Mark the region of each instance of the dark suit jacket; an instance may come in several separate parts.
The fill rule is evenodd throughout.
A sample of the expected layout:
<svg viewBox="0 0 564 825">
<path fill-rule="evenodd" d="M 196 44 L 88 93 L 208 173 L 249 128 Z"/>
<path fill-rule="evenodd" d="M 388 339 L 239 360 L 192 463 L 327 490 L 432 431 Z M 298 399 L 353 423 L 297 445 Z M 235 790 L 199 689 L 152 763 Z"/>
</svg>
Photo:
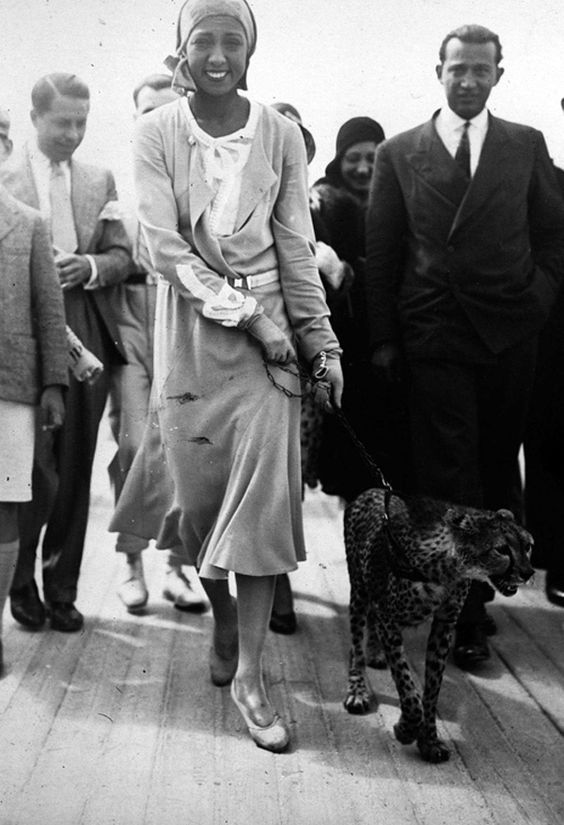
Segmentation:
<svg viewBox="0 0 564 825">
<path fill-rule="evenodd" d="M 48 230 L 38 212 L 13 198 L 4 187 L 0 187 L 0 399 L 37 405 L 41 390 L 48 385 L 58 384 L 66 386 L 68 382 L 67 352 L 62 294 L 55 268 Z"/>
<path fill-rule="evenodd" d="M 493 356 L 539 330 L 546 320 L 564 270 L 564 205 L 542 134 L 529 127 L 491 117 L 476 172 L 469 185 L 438 136 L 433 120 L 382 143 L 377 150 L 367 221 L 367 286 L 372 345 L 402 340 L 409 355 L 424 357 L 479 359 Z"/>
<path fill-rule="evenodd" d="M 106 206 L 117 200 L 117 196 L 113 174 L 108 170 L 71 160 L 71 198 L 78 240 L 78 254 L 91 254 L 96 262 L 100 287 L 92 290 L 84 290 L 85 299 L 93 301 L 104 326 L 121 359 L 125 359 L 125 353 L 117 325 L 116 310 L 116 294 L 112 287 L 127 277 L 134 269 L 131 253 L 131 246 L 121 220 L 114 215 L 115 210 Z M 39 201 L 28 154 L 25 150 L 21 155 L 7 162 L 0 173 L 0 179 L 16 198 L 38 209 Z M 108 217 L 103 216 L 105 207 Z"/>
</svg>

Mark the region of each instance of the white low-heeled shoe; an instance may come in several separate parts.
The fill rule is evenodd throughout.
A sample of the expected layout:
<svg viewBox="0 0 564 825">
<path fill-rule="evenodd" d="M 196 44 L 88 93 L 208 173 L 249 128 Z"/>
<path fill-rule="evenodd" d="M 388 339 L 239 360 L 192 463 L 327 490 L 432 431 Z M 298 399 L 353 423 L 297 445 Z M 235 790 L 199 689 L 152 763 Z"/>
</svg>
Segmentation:
<svg viewBox="0 0 564 825">
<path fill-rule="evenodd" d="M 207 601 L 193 589 L 189 580 L 181 570 L 171 566 L 167 571 L 165 580 L 165 584 L 162 595 L 167 600 L 173 602 L 175 608 L 180 611 L 186 612 L 199 613 L 204 612 L 207 608 Z"/>
<path fill-rule="evenodd" d="M 234 680 L 231 683 L 231 696 L 234 702 L 242 716 L 251 737 L 257 746 L 275 753 L 279 753 L 284 751 L 288 747 L 290 739 L 289 731 L 285 723 L 276 712 L 272 722 L 266 726 L 260 726 L 253 722 L 249 716 L 245 707 L 237 698 L 235 694 Z"/>
<path fill-rule="evenodd" d="M 120 599 L 128 611 L 132 613 L 142 611 L 147 604 L 149 596 L 147 588 L 142 577 L 134 576 L 121 584 L 118 589 L 117 594 Z"/>
</svg>

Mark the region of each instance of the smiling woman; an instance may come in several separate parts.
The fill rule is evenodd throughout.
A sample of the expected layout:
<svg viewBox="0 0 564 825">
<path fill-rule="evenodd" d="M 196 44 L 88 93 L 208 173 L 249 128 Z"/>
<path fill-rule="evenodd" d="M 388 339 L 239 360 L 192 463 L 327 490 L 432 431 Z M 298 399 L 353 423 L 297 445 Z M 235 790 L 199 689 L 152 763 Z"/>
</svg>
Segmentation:
<svg viewBox="0 0 564 825">
<path fill-rule="evenodd" d="M 189 66 L 198 83 L 201 92 L 213 95 L 223 95 L 231 87 L 246 88 L 246 83 L 240 84 L 248 66 L 248 51 L 244 30 L 238 22 L 227 16 L 208 17 L 191 34 L 186 45 L 186 53 Z"/>
<path fill-rule="evenodd" d="M 316 265 L 308 200 L 306 151 L 299 127 L 270 108 L 240 94 L 256 41 L 255 20 L 245 0 L 188 0 L 181 9 L 177 31 L 177 53 L 167 64 L 174 69 L 173 84 L 186 93 L 176 101 L 139 119 L 134 150 L 138 212 L 155 269 L 162 275 L 157 305 L 154 394 L 160 431 L 173 489 L 167 512 L 163 512 L 162 546 L 181 545 L 197 568 L 214 613 L 215 626 L 209 661 L 211 681 L 219 686 L 231 683 L 231 694 L 256 745 L 276 752 L 287 748 L 290 731 L 272 705 L 263 680 L 262 655 L 271 612 L 276 575 L 294 570 L 305 557 L 302 517 L 299 437 L 300 387 L 296 351 L 314 371 L 320 361 L 326 364 L 326 385 L 338 407 L 342 390 L 339 346 L 328 320 L 329 314 Z M 142 468 L 148 458 L 140 450 L 127 479 L 111 528 L 125 530 L 138 520 L 134 502 L 144 501 Z M 230 597 L 228 577 L 235 574 L 237 608 Z"/>
</svg>

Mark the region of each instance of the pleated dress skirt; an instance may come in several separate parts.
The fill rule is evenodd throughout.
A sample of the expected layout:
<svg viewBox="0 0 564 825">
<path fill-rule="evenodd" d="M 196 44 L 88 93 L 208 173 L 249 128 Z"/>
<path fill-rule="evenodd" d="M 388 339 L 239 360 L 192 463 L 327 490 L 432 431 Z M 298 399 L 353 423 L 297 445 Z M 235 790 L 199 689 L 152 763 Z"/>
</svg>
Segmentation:
<svg viewBox="0 0 564 825">
<path fill-rule="evenodd" d="M 174 288 L 164 282 L 159 284 L 155 336 L 155 380 L 153 398 L 164 456 L 171 479 L 172 501 L 160 530 L 159 545 L 182 545 L 189 563 L 195 564 L 203 578 L 225 578 L 230 571 L 252 576 L 273 575 L 293 570 L 305 557 L 301 502 L 301 478 L 299 437 L 301 388 L 295 365 L 286 369 L 264 362 L 260 343 L 243 330 L 222 326 L 201 316 Z M 252 293 L 271 320 L 292 337 L 279 282 L 259 287 Z"/>
</svg>

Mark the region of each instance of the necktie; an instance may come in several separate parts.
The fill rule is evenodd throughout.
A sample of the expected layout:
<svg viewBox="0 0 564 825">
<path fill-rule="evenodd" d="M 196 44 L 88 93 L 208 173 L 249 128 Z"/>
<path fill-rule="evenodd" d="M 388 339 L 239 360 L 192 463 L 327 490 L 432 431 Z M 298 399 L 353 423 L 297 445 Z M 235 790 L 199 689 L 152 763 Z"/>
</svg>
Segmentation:
<svg viewBox="0 0 564 825">
<path fill-rule="evenodd" d="M 468 134 L 468 130 L 470 125 L 470 121 L 466 121 L 463 126 L 462 135 L 455 154 L 455 160 L 469 181 L 471 176 L 470 159 L 470 144 Z"/>
<path fill-rule="evenodd" d="M 67 187 L 64 171 L 60 164 L 53 162 L 51 166 L 50 191 L 51 215 L 51 223 L 54 248 L 64 252 L 75 252 L 78 244 L 70 196 Z"/>
</svg>

